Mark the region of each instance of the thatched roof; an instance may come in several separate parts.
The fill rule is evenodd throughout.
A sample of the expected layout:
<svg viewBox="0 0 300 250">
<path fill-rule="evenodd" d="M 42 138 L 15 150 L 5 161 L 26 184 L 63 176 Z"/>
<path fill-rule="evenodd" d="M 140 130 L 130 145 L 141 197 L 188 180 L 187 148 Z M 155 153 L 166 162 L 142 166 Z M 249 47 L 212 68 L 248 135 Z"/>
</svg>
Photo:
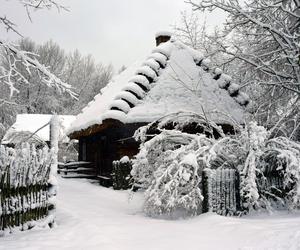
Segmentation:
<svg viewBox="0 0 300 250">
<path fill-rule="evenodd" d="M 170 113 L 181 111 L 188 111 L 200 114 L 204 113 L 207 118 L 212 120 L 217 123 L 233 124 L 235 122 L 240 123 L 244 123 L 245 107 L 250 101 L 247 95 L 239 90 L 239 85 L 232 82 L 230 77 L 217 68 L 211 68 L 209 60 L 204 58 L 203 55 L 178 41 L 172 39 L 169 41 L 161 44 L 153 50 L 149 57 L 143 63 L 136 63 L 117 76 L 85 107 L 72 124 L 68 132 L 70 134 L 77 134 L 83 131 L 89 130 L 93 132 L 97 126 L 102 125 L 104 120 L 113 119 L 125 123 L 140 123 L 151 122 Z"/>
</svg>

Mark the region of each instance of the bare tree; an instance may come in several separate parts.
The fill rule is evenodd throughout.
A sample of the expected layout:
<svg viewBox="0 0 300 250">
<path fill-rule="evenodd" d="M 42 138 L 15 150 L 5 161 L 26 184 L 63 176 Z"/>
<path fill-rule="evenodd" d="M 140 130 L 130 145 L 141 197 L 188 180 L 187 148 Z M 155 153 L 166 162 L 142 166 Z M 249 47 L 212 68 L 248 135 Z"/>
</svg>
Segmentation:
<svg viewBox="0 0 300 250">
<path fill-rule="evenodd" d="M 97 64 L 94 59 L 91 55 L 82 56 L 78 50 L 75 51 L 67 55 L 66 60 L 65 67 L 63 71 L 64 76 L 62 77 L 68 82 L 77 89 L 78 95 L 78 100 L 76 101 L 69 98 L 65 100 L 64 107 L 65 105 L 67 113 L 75 114 L 79 113 L 82 108 L 89 102 L 93 99 L 96 94 L 100 93 L 101 88 L 103 88 L 110 80 L 112 76 L 113 72 L 113 68 L 111 65 L 105 66 L 100 63 Z"/>
<path fill-rule="evenodd" d="M 174 25 L 175 34 L 180 40 L 195 49 L 200 51 L 204 50 L 207 45 L 206 41 L 208 36 L 206 29 L 206 22 L 204 22 L 201 26 L 200 21 L 200 19 L 196 12 L 189 13 L 185 11 L 181 13 L 181 21 L 179 25 Z M 208 51 L 207 49 L 206 52 Z"/>
<path fill-rule="evenodd" d="M 257 112 L 259 119 L 264 122 L 266 126 L 273 126 L 280 127 L 281 125 L 296 124 L 292 129 L 293 132 L 300 122 L 299 114 L 300 92 L 300 0 L 248 0 L 244 1 L 232 0 L 225 1 L 221 0 L 188 0 L 195 10 L 206 11 L 211 11 L 218 9 L 225 11 L 228 15 L 225 25 L 225 30 L 215 41 L 218 45 L 219 50 L 228 56 L 230 62 L 234 62 L 234 64 L 240 73 L 240 81 L 241 87 L 247 87 L 251 89 L 257 101 Z M 294 133 L 290 131 L 287 133 Z"/>
<path fill-rule="evenodd" d="M 39 55 L 39 61 L 43 64 L 48 65 L 49 69 L 63 81 L 68 83 L 77 90 L 79 96 L 75 99 L 71 98 L 67 95 L 58 95 L 54 88 L 50 88 L 44 84 L 41 84 L 41 80 L 38 71 L 28 72 L 25 66 L 21 63 L 16 64 L 16 70 L 21 73 L 29 84 L 23 84 L 17 81 L 14 86 L 19 90 L 11 98 L 7 99 L 10 90 L 4 85 L 0 85 L 0 118 L 1 116 L 0 125 L 0 138 L 4 133 L 6 128 L 10 126 L 14 121 L 16 114 L 21 113 L 34 113 L 47 114 L 55 112 L 61 114 L 78 114 L 82 108 L 90 102 L 110 80 L 113 73 L 113 69 L 111 65 L 105 66 L 99 63 L 97 64 L 91 55 L 85 56 L 81 55 L 79 51 L 75 51 L 67 54 L 59 45 L 52 41 L 48 41 L 40 46 L 29 39 L 21 39 L 17 44 L 20 49 Z M 0 58 L 2 55 L 2 67 L 9 67 L 7 55 L 0 52 Z"/>
<path fill-rule="evenodd" d="M 220 31 L 216 28 L 212 31 L 209 32 L 207 29 L 207 23 L 206 18 L 203 22 L 200 17 L 199 12 L 192 12 L 190 13 L 185 11 L 181 13 L 181 18 L 180 23 L 174 26 L 173 27 L 175 37 L 185 44 L 203 53 L 204 56 L 211 59 L 215 65 L 221 68 L 225 71 L 229 70 L 225 68 L 229 65 L 230 60 L 229 57 L 220 50 L 220 47 L 217 41 L 221 35 L 220 36 Z"/>
<path fill-rule="evenodd" d="M 17 68 L 17 64 L 23 64 L 29 74 L 35 71 L 37 71 L 41 80 L 41 82 L 50 87 L 53 87 L 60 92 L 64 92 L 68 93 L 71 97 L 76 98 L 76 94 L 73 90 L 72 86 L 65 82 L 49 71 L 47 67 L 38 61 L 37 54 L 32 53 L 21 49 L 17 46 L 9 42 L 3 41 L 5 40 L 0 40 L 0 49 L 6 54 L 5 59 L 8 63 L 9 67 L 0 66 L 0 83 L 5 84 L 10 90 L 9 96 L 11 97 L 19 91 L 15 86 L 16 82 L 25 84 L 29 84 L 26 78 Z M 55 7 L 58 11 L 67 9 L 61 4 L 57 1 L 51 0 L 17 0 L 25 9 L 27 13 L 29 19 L 31 19 L 31 12 L 34 10 L 45 9 L 51 9 Z M 2 13 L 0 16 L 0 23 L 7 31 L 11 31 L 21 36 L 21 32 L 18 30 L 16 25 L 10 18 L 6 17 L 6 15 Z"/>
<path fill-rule="evenodd" d="M 1 138 L 6 128 L 13 122 L 13 118 L 17 111 L 25 107 L 20 103 L 16 102 L 16 100 L 21 100 L 15 96 L 20 94 L 24 89 L 29 90 L 31 82 L 33 76 L 39 78 L 39 83 L 45 86 L 50 87 L 61 93 L 62 92 L 68 93 L 73 98 L 78 98 L 72 86 L 55 75 L 49 69 L 44 63 L 38 60 L 38 54 L 33 53 L 33 49 L 29 50 L 20 48 L 21 46 L 8 41 L 1 37 L 0 42 L 0 111 L 1 115 L 0 126 L 0 138 Z M 32 20 L 31 15 L 32 11 L 36 11 L 42 9 L 50 9 L 54 8 L 59 11 L 68 9 L 65 6 L 59 3 L 60 0 L 16 0 L 15 3 L 20 4 L 26 12 L 29 19 Z M 12 32 L 22 37 L 22 32 L 19 31 L 16 25 L 11 18 L 6 16 L 5 10 L 1 9 L 0 14 L 0 26 L 7 30 L 7 32 Z M 22 65 L 23 71 L 18 71 L 21 69 L 20 65 Z"/>
</svg>

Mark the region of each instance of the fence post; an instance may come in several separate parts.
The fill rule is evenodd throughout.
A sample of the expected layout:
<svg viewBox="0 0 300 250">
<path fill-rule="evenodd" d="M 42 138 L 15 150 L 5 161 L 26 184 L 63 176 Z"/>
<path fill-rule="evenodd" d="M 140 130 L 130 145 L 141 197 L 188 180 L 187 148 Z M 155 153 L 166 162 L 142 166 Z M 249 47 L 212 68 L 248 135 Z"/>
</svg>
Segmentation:
<svg viewBox="0 0 300 250">
<path fill-rule="evenodd" d="M 55 226 L 55 217 L 56 201 L 55 203 L 57 192 L 57 181 L 56 174 L 57 176 L 58 156 L 58 148 L 59 134 L 59 130 L 60 124 L 58 114 L 57 116 L 56 114 L 52 116 L 50 123 L 50 143 L 52 154 L 53 160 L 52 158 L 52 163 L 50 168 L 50 172 L 48 184 L 49 204 L 49 216 L 51 216 L 51 218 L 49 221 L 49 226 L 51 227 Z"/>
<path fill-rule="evenodd" d="M 112 176 L 113 184 L 113 188 L 116 190 L 124 189 L 125 190 L 131 188 L 130 179 L 130 172 L 132 168 L 132 163 L 126 155 L 125 157 L 118 161 L 113 161 L 113 169 Z"/>
</svg>

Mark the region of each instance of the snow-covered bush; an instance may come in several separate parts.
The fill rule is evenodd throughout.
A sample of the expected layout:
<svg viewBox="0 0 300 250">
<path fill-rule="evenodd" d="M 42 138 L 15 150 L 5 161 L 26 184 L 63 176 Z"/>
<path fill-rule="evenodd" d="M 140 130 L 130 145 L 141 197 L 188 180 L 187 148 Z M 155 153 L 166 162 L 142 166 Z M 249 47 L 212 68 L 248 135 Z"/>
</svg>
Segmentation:
<svg viewBox="0 0 300 250">
<path fill-rule="evenodd" d="M 296 142 L 292 141 L 285 137 L 279 137 L 268 140 L 266 143 L 265 155 L 269 154 L 276 158 L 276 170 L 282 174 L 283 178 L 283 189 L 284 195 L 283 200 L 286 204 L 289 209 L 295 209 L 300 207 L 300 144 Z"/>
<path fill-rule="evenodd" d="M 258 125 L 254 122 L 250 122 L 245 128 L 241 130 L 240 134 L 222 138 L 216 141 L 209 151 L 206 163 L 209 168 L 227 167 L 236 168 L 240 174 L 240 190 L 241 204 L 245 211 L 249 211 L 262 208 L 270 210 L 275 205 L 280 205 L 292 209 L 299 207 L 300 195 L 300 144 L 293 141 L 285 137 L 269 138 L 271 134 L 263 127 Z"/>
<path fill-rule="evenodd" d="M 250 122 L 237 138 L 240 143 L 239 151 L 243 156 L 240 169 L 241 183 L 241 192 L 242 205 L 247 211 L 262 208 L 270 210 L 274 206 L 280 205 L 292 209 L 299 207 L 300 195 L 299 189 L 300 181 L 300 144 L 293 141 L 285 137 L 270 138 L 271 133 L 261 126 L 259 126 L 254 122 Z"/>
<path fill-rule="evenodd" d="M 267 132 L 265 128 L 261 126 L 257 126 L 255 122 L 250 122 L 248 126 L 243 130 L 239 139 L 242 143 L 242 149 L 245 153 L 246 158 L 244 160 L 243 169 L 241 169 L 241 195 L 242 203 L 243 207 L 248 210 L 254 208 L 259 208 L 259 200 L 260 196 L 258 192 L 257 183 L 257 174 L 259 162 L 263 153 L 265 146 L 265 142 L 267 138 Z"/>
<path fill-rule="evenodd" d="M 222 130 L 214 123 L 208 120 L 203 116 L 188 112 L 178 112 L 167 116 L 139 129 L 134 137 L 142 142 L 139 152 L 133 160 L 133 168 L 131 172 L 134 182 L 134 187 L 138 187 L 145 190 L 145 200 L 144 209 L 147 214 L 151 216 L 158 216 L 163 215 L 171 218 L 191 216 L 201 213 L 203 197 L 201 191 L 201 181 L 203 169 L 210 163 L 209 150 L 215 143 L 217 138 L 224 137 Z M 191 134 L 194 132 L 200 134 Z"/>
<path fill-rule="evenodd" d="M 133 161 L 133 169 L 131 173 L 135 181 L 135 185 L 145 189 L 145 199 L 144 210 L 148 215 L 153 216 L 165 215 L 172 218 L 180 216 L 192 216 L 201 213 L 202 196 L 200 183 L 205 160 L 205 152 L 209 149 L 212 144 L 213 139 L 209 139 L 204 135 L 194 135 L 175 130 L 164 130 L 158 135 L 143 144 L 140 151 Z"/>
<path fill-rule="evenodd" d="M 299 190 L 300 180 L 300 145 L 285 137 L 269 138 L 271 133 L 261 126 L 258 126 L 255 122 L 251 122 L 242 129 L 239 134 L 221 138 L 215 141 L 207 153 L 205 165 L 209 168 L 218 168 L 222 167 L 235 168 L 240 172 L 240 194 L 242 206 L 245 211 L 249 211 L 262 208 L 270 210 L 274 206 L 280 205 L 292 209 L 299 207 L 300 189 Z"/>
<path fill-rule="evenodd" d="M 274 204 L 278 203 L 290 209 L 299 208 L 300 196 L 300 144 L 283 137 L 269 139 L 271 132 L 251 121 L 245 128 L 241 128 L 239 134 L 225 136 L 220 133 L 218 137 L 214 137 L 212 133 L 208 134 L 190 134 L 177 130 L 181 128 L 178 118 L 173 124 L 176 129 L 165 129 L 160 122 L 156 123 L 156 127 L 160 134 L 148 136 L 149 132 L 155 123 L 143 127 L 136 132 L 136 138 L 142 140 L 140 151 L 133 161 L 133 167 L 131 174 L 134 180 L 134 185 L 145 190 L 145 199 L 144 210 L 149 216 L 167 215 L 173 217 L 177 217 L 179 211 L 181 216 L 195 215 L 201 212 L 202 197 L 202 172 L 205 168 L 212 169 L 234 169 L 240 174 L 240 201 L 242 209 L 247 212 L 256 209 L 271 209 Z"/>
</svg>

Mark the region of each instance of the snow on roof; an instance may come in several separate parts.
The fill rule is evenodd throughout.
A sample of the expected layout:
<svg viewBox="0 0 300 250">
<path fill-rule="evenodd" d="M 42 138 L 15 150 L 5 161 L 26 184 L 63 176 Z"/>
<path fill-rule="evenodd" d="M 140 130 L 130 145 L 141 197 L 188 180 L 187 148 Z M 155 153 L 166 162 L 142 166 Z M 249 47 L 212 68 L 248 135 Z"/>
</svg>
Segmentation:
<svg viewBox="0 0 300 250">
<path fill-rule="evenodd" d="M 25 132 L 33 133 L 37 130 L 42 127 L 46 124 L 50 122 L 52 115 L 46 114 L 18 114 L 16 118 L 16 122 L 10 127 L 4 136 L 1 142 L 3 144 L 15 143 L 14 138 L 17 138 L 13 135 L 21 132 Z M 75 116 L 69 115 L 58 115 L 61 122 L 60 138 L 64 140 L 67 130 L 75 119 Z M 44 141 L 50 141 L 50 126 L 48 125 L 42 129 L 35 134 L 40 139 Z"/>
<path fill-rule="evenodd" d="M 136 63 L 114 78 L 106 87 L 101 90 L 101 94 L 96 95 L 93 101 L 88 104 L 76 118 L 68 131 L 69 134 L 78 131 L 86 129 L 91 126 L 97 124 L 102 124 L 103 120 L 111 118 L 116 119 L 124 123 L 143 122 L 150 122 L 160 118 L 170 113 L 174 113 L 180 111 L 189 111 L 201 114 L 204 112 L 207 117 L 217 123 L 243 123 L 245 113 L 244 106 L 248 105 L 249 99 L 245 93 L 240 93 L 239 86 L 231 82 L 231 78 L 225 74 L 218 68 L 210 69 L 210 61 L 197 51 L 190 48 L 178 41 L 171 39 L 169 42 L 163 43 L 154 49 L 149 57 L 143 63 Z"/>
<path fill-rule="evenodd" d="M 162 36 L 167 36 L 171 37 L 172 36 L 172 32 L 166 31 L 160 31 L 155 34 L 155 38 Z"/>
</svg>

